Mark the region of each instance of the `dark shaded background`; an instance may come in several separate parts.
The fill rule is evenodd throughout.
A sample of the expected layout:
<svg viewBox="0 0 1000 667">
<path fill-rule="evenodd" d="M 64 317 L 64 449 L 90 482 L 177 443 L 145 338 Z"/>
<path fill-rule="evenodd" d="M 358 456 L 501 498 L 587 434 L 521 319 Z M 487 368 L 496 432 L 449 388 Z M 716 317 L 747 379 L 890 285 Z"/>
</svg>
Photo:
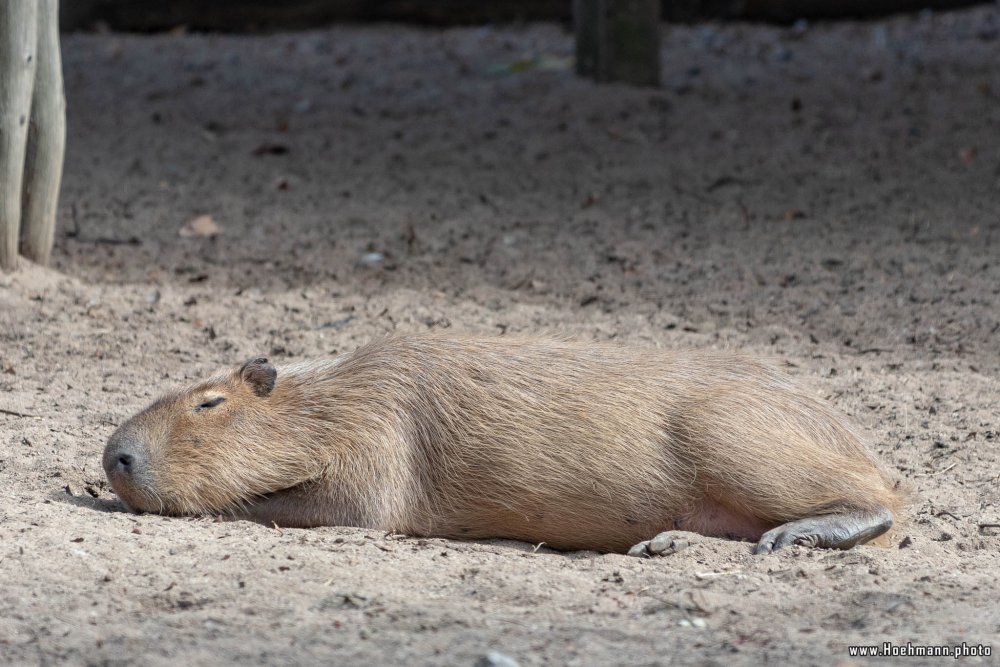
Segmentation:
<svg viewBox="0 0 1000 667">
<path fill-rule="evenodd" d="M 505 0 L 501 2 L 468 2 L 464 0 L 254 0 L 176 0 L 158 3 L 140 3 L 127 0 L 78 0 L 61 7 L 63 30 L 88 29 L 96 24 L 127 31 L 159 31 L 182 25 L 198 30 L 235 31 L 262 31 L 306 28 L 339 21 L 392 21 L 444 25 L 516 21 L 570 21 L 573 0 Z M 743 19 L 788 22 L 801 18 L 821 19 L 872 16 L 925 9 L 948 9 L 980 4 L 973 0 L 663 0 L 662 15 L 667 21 L 692 21 L 710 19 Z"/>
</svg>

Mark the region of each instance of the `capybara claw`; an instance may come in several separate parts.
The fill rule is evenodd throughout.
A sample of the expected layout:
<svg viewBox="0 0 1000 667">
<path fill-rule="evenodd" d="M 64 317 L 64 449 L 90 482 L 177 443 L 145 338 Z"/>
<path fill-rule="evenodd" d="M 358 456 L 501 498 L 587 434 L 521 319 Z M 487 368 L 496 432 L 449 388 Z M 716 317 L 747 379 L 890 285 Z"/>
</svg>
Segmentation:
<svg viewBox="0 0 1000 667">
<path fill-rule="evenodd" d="M 627 555 L 632 557 L 649 558 L 651 555 L 648 550 L 650 540 L 645 540 L 633 546 L 628 550 Z"/>
</svg>

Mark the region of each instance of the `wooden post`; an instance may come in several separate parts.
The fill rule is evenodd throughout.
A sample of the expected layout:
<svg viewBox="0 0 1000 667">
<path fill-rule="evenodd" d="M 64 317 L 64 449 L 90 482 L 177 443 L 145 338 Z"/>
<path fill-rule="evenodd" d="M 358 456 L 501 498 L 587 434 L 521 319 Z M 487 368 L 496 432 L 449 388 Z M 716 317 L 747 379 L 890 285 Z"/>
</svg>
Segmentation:
<svg viewBox="0 0 1000 667">
<path fill-rule="evenodd" d="M 33 0 L 2 0 L 0 4 L 0 270 L 13 271 L 17 265 L 21 216 L 22 179 L 24 166 L 36 60 L 35 48 L 37 40 L 37 3 Z"/>
<path fill-rule="evenodd" d="M 658 86 L 660 77 L 659 54 L 659 34 L 660 0 L 574 0 L 574 17 L 576 33 L 576 57 L 578 74 L 604 82 L 621 82 L 645 86 Z"/>
<path fill-rule="evenodd" d="M 44 265 L 48 263 L 54 241 L 58 200 L 64 158 L 66 126 L 64 93 L 59 39 L 58 0 L 39 0 L 37 23 L 37 64 L 29 125 L 23 189 L 20 253 L 34 262 Z"/>
</svg>

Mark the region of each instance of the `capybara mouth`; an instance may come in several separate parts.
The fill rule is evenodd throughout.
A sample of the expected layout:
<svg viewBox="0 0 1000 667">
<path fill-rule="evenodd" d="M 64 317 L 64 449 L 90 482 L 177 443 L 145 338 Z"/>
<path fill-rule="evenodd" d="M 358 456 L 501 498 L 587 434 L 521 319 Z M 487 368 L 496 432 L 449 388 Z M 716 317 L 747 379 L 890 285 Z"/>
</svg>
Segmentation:
<svg viewBox="0 0 1000 667">
<path fill-rule="evenodd" d="M 165 508 L 162 503 L 154 500 L 155 494 L 136 487 L 132 481 L 115 472 L 109 472 L 107 476 L 112 489 L 127 510 L 137 514 L 147 512 L 165 514 Z"/>
</svg>

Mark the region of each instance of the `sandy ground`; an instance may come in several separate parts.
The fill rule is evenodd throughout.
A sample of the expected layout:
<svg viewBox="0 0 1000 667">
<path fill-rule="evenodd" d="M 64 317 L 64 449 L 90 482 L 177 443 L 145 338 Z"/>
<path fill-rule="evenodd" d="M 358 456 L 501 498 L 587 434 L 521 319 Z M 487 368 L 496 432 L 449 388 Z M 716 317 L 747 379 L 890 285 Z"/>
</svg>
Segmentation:
<svg viewBox="0 0 1000 667">
<path fill-rule="evenodd" d="M 869 664 L 848 656 L 852 644 L 992 645 L 993 657 L 961 661 L 987 664 L 1000 649 L 1000 540 L 998 383 L 1000 326 L 1000 10 L 983 9 L 796 30 L 743 25 L 666 28 L 661 91 L 599 86 L 574 78 L 565 66 L 572 38 L 555 25 L 434 31 L 397 27 L 348 27 L 268 37 L 73 35 L 64 40 L 70 136 L 54 266 L 0 277 L 0 659 L 5 664 L 472 664 L 492 650 L 527 664 Z M 774 357 L 870 430 L 874 449 L 915 492 L 906 525 L 888 549 L 866 546 L 842 553 L 797 548 L 753 558 L 748 544 L 708 539 L 671 558 L 649 561 L 591 553 L 559 553 L 518 543 L 412 539 L 356 529 L 279 530 L 249 523 L 128 514 L 106 485 L 98 457 L 114 427 L 162 391 L 260 353 L 281 361 L 341 352 L 386 331 L 445 328 L 498 334 L 541 331 L 667 347 L 736 348 Z M 216 238 L 179 236 L 183 224 L 206 213 L 223 229 Z M 942 658 L 917 658 L 906 664 L 942 664 Z"/>
</svg>

